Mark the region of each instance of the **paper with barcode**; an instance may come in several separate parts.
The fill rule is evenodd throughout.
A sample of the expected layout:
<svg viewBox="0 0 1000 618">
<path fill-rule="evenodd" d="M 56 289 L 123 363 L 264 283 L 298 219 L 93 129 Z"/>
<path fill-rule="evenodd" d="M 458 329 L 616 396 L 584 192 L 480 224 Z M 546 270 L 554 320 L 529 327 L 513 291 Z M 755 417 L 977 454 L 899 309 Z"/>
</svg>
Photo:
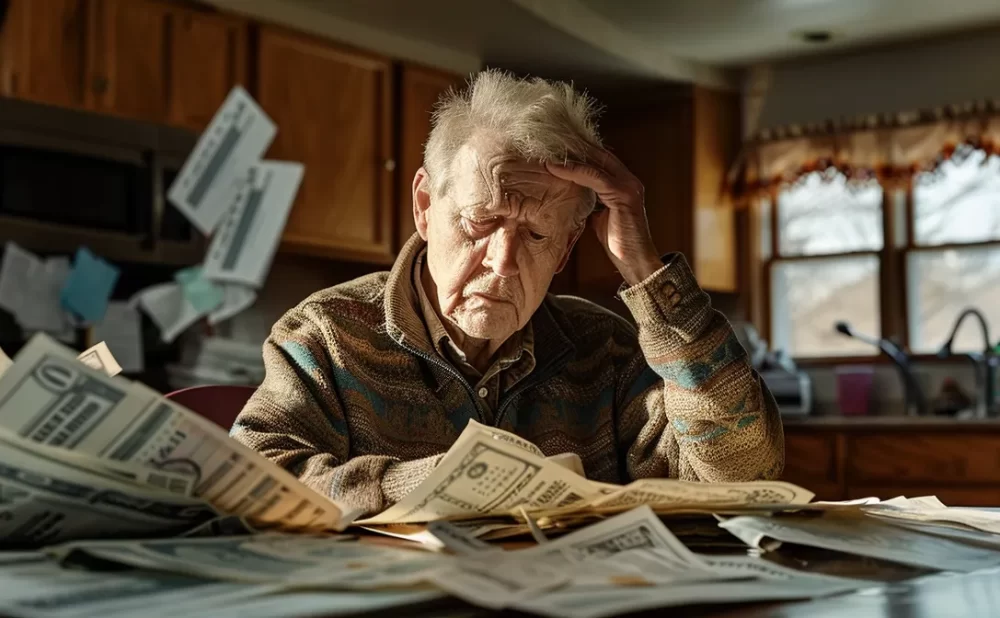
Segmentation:
<svg viewBox="0 0 1000 618">
<path fill-rule="evenodd" d="M 304 174 L 304 166 L 299 163 L 279 161 L 262 161 L 250 167 L 246 181 L 234 197 L 230 210 L 214 236 L 204 263 L 203 276 L 211 281 L 249 285 L 258 288 L 263 285 L 281 237 L 290 210 Z"/>
<path fill-rule="evenodd" d="M 249 94 L 239 85 L 232 90 L 200 138 L 168 191 L 168 199 L 176 207 L 204 234 L 209 235 L 226 214 L 242 184 L 250 167 L 261 158 L 276 134 L 277 127 Z"/>
<path fill-rule="evenodd" d="M 562 466 L 538 455 L 536 446 L 512 434 L 483 426 L 472 421 L 428 478 L 399 502 L 376 516 L 357 523 L 376 524 L 425 522 L 444 518 L 490 514 L 505 514 L 522 505 L 527 509 L 556 508 L 599 495 L 601 490 L 585 478 Z"/>
<path fill-rule="evenodd" d="M 230 438 L 223 429 L 163 397 L 141 384 L 107 376 L 80 363 L 72 352 L 43 335 L 36 335 L 17 356 L 14 363 L 0 379 L 0 425 L 24 438 L 112 461 L 136 463 L 194 475 L 198 479 L 193 493 L 225 514 L 240 515 L 255 524 L 301 529 L 334 529 L 343 527 L 354 514 L 345 512 L 334 502 L 302 484 L 299 480 L 260 454 Z"/>
</svg>

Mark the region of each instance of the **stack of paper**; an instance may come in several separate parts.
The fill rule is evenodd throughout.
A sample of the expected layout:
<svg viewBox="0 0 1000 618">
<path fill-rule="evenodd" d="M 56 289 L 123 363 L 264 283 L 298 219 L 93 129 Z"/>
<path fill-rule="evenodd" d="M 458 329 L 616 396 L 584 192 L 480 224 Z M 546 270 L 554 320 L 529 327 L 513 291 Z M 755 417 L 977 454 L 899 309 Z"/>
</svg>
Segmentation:
<svg viewBox="0 0 1000 618">
<path fill-rule="evenodd" d="M 278 526 L 289 529 L 332 530 L 345 526 L 352 516 L 331 500 L 306 487 L 286 471 L 230 438 L 222 429 L 140 384 L 112 376 L 118 365 L 102 343 L 78 356 L 41 334 L 34 337 L 0 377 L 0 477 L 5 507 L 0 523 L 0 546 L 28 546 L 84 538 L 160 535 L 185 531 L 221 515 L 240 516 L 254 526 Z"/>
<path fill-rule="evenodd" d="M 251 306 L 266 278 L 293 202 L 304 174 L 304 167 L 301 163 L 261 160 L 278 128 L 243 88 L 237 86 L 230 93 L 197 143 L 168 192 L 168 198 L 203 234 L 213 237 L 202 265 L 177 273 L 175 280 L 143 290 L 134 299 L 150 316 L 161 330 L 163 340 L 169 342 L 202 318 L 212 325 L 227 320 Z"/>
</svg>

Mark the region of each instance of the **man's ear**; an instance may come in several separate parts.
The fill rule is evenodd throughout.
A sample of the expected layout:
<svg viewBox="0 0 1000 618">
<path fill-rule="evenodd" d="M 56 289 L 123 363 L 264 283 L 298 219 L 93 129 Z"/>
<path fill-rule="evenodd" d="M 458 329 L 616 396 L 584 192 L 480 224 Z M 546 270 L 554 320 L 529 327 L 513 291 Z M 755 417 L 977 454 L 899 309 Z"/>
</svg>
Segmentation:
<svg viewBox="0 0 1000 618">
<path fill-rule="evenodd" d="M 572 232 L 567 243 L 564 254 L 555 272 L 558 273 L 562 272 L 568 263 L 572 250 L 586 228 L 586 221 L 582 222 L 576 230 Z"/>
<path fill-rule="evenodd" d="M 423 241 L 427 241 L 428 215 L 431 204 L 431 193 L 430 178 L 425 168 L 421 167 L 417 171 L 414 177 L 412 185 L 412 193 L 413 215 L 416 228 Z"/>
</svg>

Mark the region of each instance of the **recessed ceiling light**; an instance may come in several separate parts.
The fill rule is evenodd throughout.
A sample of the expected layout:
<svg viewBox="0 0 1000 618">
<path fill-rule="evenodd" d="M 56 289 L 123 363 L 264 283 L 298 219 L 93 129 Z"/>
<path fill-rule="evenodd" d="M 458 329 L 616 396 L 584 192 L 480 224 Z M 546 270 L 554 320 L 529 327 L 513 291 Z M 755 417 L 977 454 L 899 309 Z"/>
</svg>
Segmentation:
<svg viewBox="0 0 1000 618">
<path fill-rule="evenodd" d="M 808 30 L 799 32 L 793 34 L 794 37 L 804 42 L 811 44 L 822 44 L 830 42 L 834 37 L 833 31 L 825 30 Z"/>
</svg>

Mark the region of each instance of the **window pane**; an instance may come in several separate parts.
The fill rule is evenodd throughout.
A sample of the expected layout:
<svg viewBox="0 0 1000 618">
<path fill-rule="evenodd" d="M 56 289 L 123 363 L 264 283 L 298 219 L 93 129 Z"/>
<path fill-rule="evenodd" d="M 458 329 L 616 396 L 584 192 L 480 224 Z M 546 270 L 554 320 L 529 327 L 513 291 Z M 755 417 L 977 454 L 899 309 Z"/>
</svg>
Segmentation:
<svg viewBox="0 0 1000 618">
<path fill-rule="evenodd" d="M 779 262 L 774 264 L 772 274 L 772 321 L 773 347 L 796 357 L 873 355 L 879 352 L 873 347 L 835 332 L 834 324 L 839 321 L 847 321 L 859 332 L 874 336 L 881 332 L 878 294 L 879 264 L 877 256 L 853 256 L 803 261 Z"/>
<path fill-rule="evenodd" d="M 908 277 L 910 348 L 917 353 L 935 353 L 946 341 L 958 316 L 965 307 L 974 307 L 983 312 L 992 330 L 991 335 L 995 344 L 1000 327 L 1000 247 L 974 248 L 970 248 L 912 252 L 908 254 Z M 983 351 L 985 343 L 973 316 L 965 320 L 953 346 L 953 351 Z"/>
<path fill-rule="evenodd" d="M 914 201 L 914 234 L 916 244 L 928 245 L 1000 240 L 1000 157 L 994 156 L 987 157 L 983 151 L 976 150 L 963 157 L 958 157 L 944 162 L 935 172 L 918 175 L 913 189 Z"/>
<path fill-rule="evenodd" d="M 784 256 L 825 254 L 872 250 L 877 251 L 883 247 L 882 200 L 882 188 L 876 183 L 848 183 L 842 174 L 837 173 L 832 178 L 827 174 L 815 172 L 802 178 L 794 185 L 782 191 L 778 199 L 778 233 L 780 254 Z"/>
</svg>

